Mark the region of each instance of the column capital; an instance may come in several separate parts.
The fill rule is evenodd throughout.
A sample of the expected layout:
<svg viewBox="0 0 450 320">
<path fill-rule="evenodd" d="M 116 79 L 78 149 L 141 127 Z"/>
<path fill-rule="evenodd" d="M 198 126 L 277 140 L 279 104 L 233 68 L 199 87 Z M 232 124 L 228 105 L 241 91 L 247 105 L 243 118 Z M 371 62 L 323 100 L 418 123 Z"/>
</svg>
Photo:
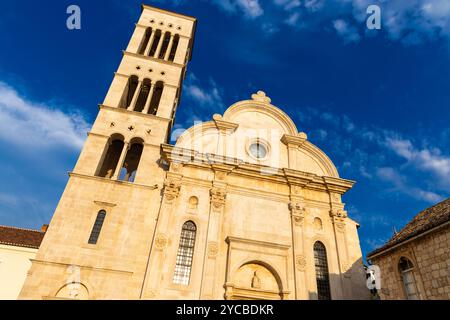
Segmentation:
<svg viewBox="0 0 450 320">
<path fill-rule="evenodd" d="M 295 225 L 300 226 L 302 225 L 306 214 L 306 210 L 304 206 L 301 202 L 297 201 L 291 201 L 289 204 L 289 210 L 290 208 L 292 218 Z"/>
<path fill-rule="evenodd" d="M 336 227 L 338 231 L 342 231 L 342 233 L 345 229 L 345 225 L 346 219 L 348 216 L 346 211 L 344 210 L 339 210 L 334 209 L 330 210 L 330 216 L 332 219 L 333 223 Z"/>
<path fill-rule="evenodd" d="M 213 210 L 218 210 L 223 209 L 224 205 L 225 205 L 226 195 L 226 188 L 214 187 L 210 190 L 210 199 L 211 205 Z"/>
<path fill-rule="evenodd" d="M 167 201 L 171 201 L 178 197 L 180 191 L 181 185 L 181 181 L 169 178 L 164 181 L 164 189 L 163 194 Z"/>
</svg>

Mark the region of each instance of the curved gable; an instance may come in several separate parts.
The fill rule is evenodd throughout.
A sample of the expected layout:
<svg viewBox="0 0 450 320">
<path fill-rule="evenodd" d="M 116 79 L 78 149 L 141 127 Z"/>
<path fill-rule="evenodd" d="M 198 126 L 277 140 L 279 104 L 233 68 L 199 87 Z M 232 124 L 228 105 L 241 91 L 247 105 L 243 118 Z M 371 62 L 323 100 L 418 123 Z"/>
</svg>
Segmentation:
<svg viewBox="0 0 450 320">
<path fill-rule="evenodd" d="M 325 153 L 316 146 L 308 141 L 305 133 L 299 133 L 296 126 L 290 117 L 280 109 L 271 104 L 270 98 L 266 96 L 264 92 L 260 91 L 252 96 L 252 100 L 246 100 L 235 103 L 226 110 L 223 116 L 217 114 L 213 116 L 213 120 L 198 124 L 185 131 L 177 140 L 176 146 L 182 148 L 196 151 L 205 154 L 209 153 L 238 159 L 244 162 L 279 168 L 287 168 L 315 174 L 321 176 L 339 177 L 335 166 Z M 251 154 L 249 146 L 256 142 L 261 143 L 266 147 L 267 155 L 263 158 L 258 158 Z"/>
</svg>

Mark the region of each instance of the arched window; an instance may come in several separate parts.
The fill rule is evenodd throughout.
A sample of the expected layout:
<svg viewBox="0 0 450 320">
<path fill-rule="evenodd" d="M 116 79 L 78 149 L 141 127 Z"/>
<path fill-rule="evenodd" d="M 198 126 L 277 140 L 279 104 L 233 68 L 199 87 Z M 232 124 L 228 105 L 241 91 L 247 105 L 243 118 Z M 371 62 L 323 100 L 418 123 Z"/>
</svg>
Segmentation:
<svg viewBox="0 0 450 320">
<path fill-rule="evenodd" d="M 101 163 L 102 163 L 97 173 L 97 176 L 108 178 L 110 178 L 113 176 L 119 161 L 124 145 L 124 140 L 123 136 L 119 135 L 114 135 L 109 140 L 106 153 Z"/>
<path fill-rule="evenodd" d="M 413 271 L 414 267 L 411 261 L 405 257 L 401 257 L 398 266 L 405 293 L 408 300 L 419 300 L 419 297 L 417 288 Z"/>
<path fill-rule="evenodd" d="M 126 85 L 125 91 L 120 104 L 118 108 L 122 108 L 127 109 L 130 105 L 132 101 L 136 91 L 139 81 L 137 76 L 136 75 L 132 75 L 128 80 L 127 87 Z"/>
<path fill-rule="evenodd" d="M 138 51 L 138 54 L 142 54 L 141 55 L 145 54 L 145 51 L 148 45 L 148 43 L 152 33 L 152 28 L 150 27 L 146 29 L 145 33 Z"/>
<path fill-rule="evenodd" d="M 98 212 L 98 213 L 93 227 L 88 241 L 89 244 L 96 244 L 98 240 L 106 215 L 106 211 L 102 210 Z"/>
<path fill-rule="evenodd" d="M 160 52 L 158 58 L 160 59 L 164 59 L 166 52 L 168 48 L 171 36 L 171 33 L 169 32 L 165 32 L 163 39 L 163 41 Z"/>
<path fill-rule="evenodd" d="M 314 245 L 314 253 L 315 265 L 317 288 L 318 300 L 331 300 L 330 286 L 329 281 L 329 274 L 328 269 L 326 249 L 324 245 L 318 240 Z"/>
<path fill-rule="evenodd" d="M 175 269 L 173 279 L 174 284 L 188 285 L 189 283 L 192 265 L 196 234 L 196 225 L 192 221 L 188 221 L 183 224 L 179 245 L 177 256 Z"/>
<path fill-rule="evenodd" d="M 160 102 L 164 87 L 164 85 L 162 81 L 157 81 L 159 82 L 156 82 L 155 86 L 151 99 L 149 112 L 147 113 L 154 115 L 156 115 Z"/>
<path fill-rule="evenodd" d="M 161 29 L 160 31 L 159 29 L 155 31 L 155 33 L 151 47 L 150 51 L 149 52 L 149 56 L 153 57 L 155 54 L 160 40 L 162 36 Z"/>
<path fill-rule="evenodd" d="M 151 81 L 148 79 L 144 79 L 142 83 L 141 89 L 135 105 L 134 107 L 134 111 L 141 112 L 144 108 L 148 98 L 149 98 L 149 94 L 151 86 Z"/>
<path fill-rule="evenodd" d="M 178 34 L 177 33 L 174 37 L 172 47 L 171 47 L 169 56 L 168 60 L 172 62 L 173 62 L 175 57 L 179 41 L 179 37 L 180 38 Z"/>
<path fill-rule="evenodd" d="M 129 150 L 128 150 L 119 176 L 119 180 L 131 182 L 134 182 L 136 172 L 139 164 L 143 149 L 143 141 L 139 139 L 135 139 L 131 141 Z"/>
</svg>

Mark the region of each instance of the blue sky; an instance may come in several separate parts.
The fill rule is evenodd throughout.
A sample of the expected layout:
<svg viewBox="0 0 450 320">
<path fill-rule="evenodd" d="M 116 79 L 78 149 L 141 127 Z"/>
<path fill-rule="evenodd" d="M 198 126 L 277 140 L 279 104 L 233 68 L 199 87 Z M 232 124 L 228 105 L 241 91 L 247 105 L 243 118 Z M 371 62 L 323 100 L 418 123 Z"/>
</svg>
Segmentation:
<svg viewBox="0 0 450 320">
<path fill-rule="evenodd" d="M 286 111 L 310 140 L 324 150 L 335 163 L 342 177 L 358 181 L 344 198 L 350 215 L 361 224 L 359 232 L 364 254 L 380 245 L 392 235 L 393 226 L 399 229 L 419 211 L 450 196 L 450 2 L 445 0 L 326 0 L 159 0 L 146 3 L 198 17 L 198 24 L 194 52 L 176 121 L 176 128 L 187 128 L 198 120 L 209 120 L 214 113 L 221 113 L 235 101 L 246 99 L 257 90 L 264 90 L 275 105 Z M 0 139 L 2 143 L 0 154 L 0 224 L 34 228 L 49 222 L 90 127 L 98 111 L 97 104 L 102 102 L 140 13 L 140 1 L 38 1 L 3 1 L 0 13 Z M 369 4 L 379 4 L 382 10 L 382 30 L 368 30 L 365 25 L 366 9 Z M 81 30 L 71 31 L 66 28 L 66 9 L 72 3 L 81 7 Z"/>
</svg>

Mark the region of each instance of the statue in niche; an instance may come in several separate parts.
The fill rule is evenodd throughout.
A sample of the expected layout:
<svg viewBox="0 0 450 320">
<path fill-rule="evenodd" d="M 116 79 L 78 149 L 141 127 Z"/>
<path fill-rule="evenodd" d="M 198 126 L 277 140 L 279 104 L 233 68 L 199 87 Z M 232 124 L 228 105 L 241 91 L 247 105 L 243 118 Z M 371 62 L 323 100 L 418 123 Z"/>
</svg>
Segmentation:
<svg viewBox="0 0 450 320">
<path fill-rule="evenodd" d="M 197 209 L 199 200 L 198 199 L 196 196 L 192 196 L 189 198 L 188 205 L 188 209 L 192 210 L 196 210 Z"/>
<path fill-rule="evenodd" d="M 252 279 L 251 286 L 253 288 L 259 289 L 261 286 L 261 282 L 257 274 L 257 271 L 254 271 L 254 274 Z"/>
</svg>

